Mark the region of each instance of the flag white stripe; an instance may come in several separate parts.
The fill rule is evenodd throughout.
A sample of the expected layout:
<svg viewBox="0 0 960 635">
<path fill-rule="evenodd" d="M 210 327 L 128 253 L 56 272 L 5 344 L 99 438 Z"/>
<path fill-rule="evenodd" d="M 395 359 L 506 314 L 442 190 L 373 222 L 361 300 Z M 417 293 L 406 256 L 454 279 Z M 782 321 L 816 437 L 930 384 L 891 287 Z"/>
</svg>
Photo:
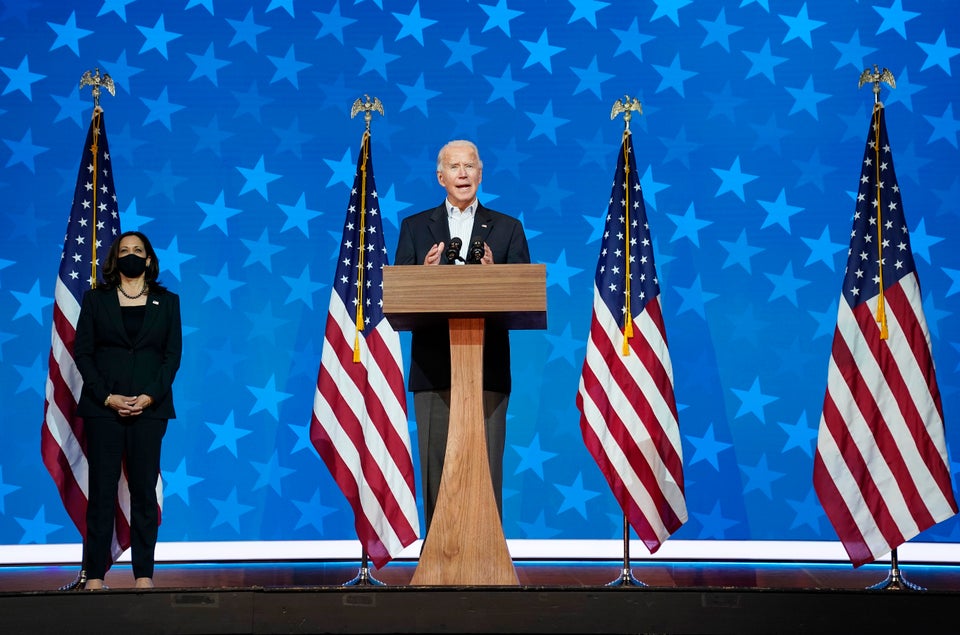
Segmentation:
<svg viewBox="0 0 960 635">
<path fill-rule="evenodd" d="M 634 470 L 619 444 L 612 438 L 603 418 L 593 401 L 585 397 L 583 401 L 583 416 L 598 439 L 607 458 L 642 514 L 647 520 L 659 541 L 663 542 L 669 537 L 670 531 L 666 528 L 659 515 L 651 512 L 657 510 L 657 505 L 649 491 Z M 648 437 L 645 443 L 634 439 L 652 471 L 669 479 L 669 474 L 657 460 L 651 461 L 650 457 L 651 453 L 648 449 L 650 442 Z M 676 497 L 669 493 L 678 491 L 674 484 L 667 482 L 659 485 L 667 485 L 665 494 L 671 507 L 678 516 L 685 519 L 686 515 L 681 496 L 679 513 Z M 584 383 L 582 378 L 580 385 L 583 394 Z"/>
<path fill-rule="evenodd" d="M 404 547 L 388 519 L 376 495 L 363 476 L 360 464 L 360 456 L 349 437 L 340 426 L 328 426 L 323 422 L 335 420 L 335 415 L 318 391 L 314 404 L 314 413 L 323 426 L 343 463 L 348 469 L 356 486 L 364 516 L 373 528 L 379 540 L 391 556 L 400 552 Z"/>
<path fill-rule="evenodd" d="M 68 388 L 73 398 L 74 404 L 78 403 L 82 390 L 82 378 L 76 366 L 75 361 L 71 354 L 67 351 L 58 331 L 53 328 L 51 340 L 51 352 L 58 366 L 62 380 L 62 384 Z M 54 394 L 51 388 L 51 392 L 48 392 L 48 396 L 52 401 Z"/>
<path fill-rule="evenodd" d="M 311 426 L 311 441 L 351 505 L 358 537 L 376 567 L 381 567 L 417 538 L 419 531 L 415 499 L 413 465 L 408 432 L 399 336 L 391 329 L 382 312 L 382 268 L 387 262 L 381 217 L 379 213 L 369 132 L 364 133 L 349 201 L 324 329 L 324 342 L 317 382 Z M 364 308 L 362 332 L 357 333 L 357 301 Z M 354 362 L 354 342 L 358 361 Z"/>
<path fill-rule="evenodd" d="M 882 396 L 892 391 L 883 378 L 883 373 L 877 364 L 847 303 L 841 301 L 837 328 L 854 358 L 863 380 L 861 385 L 867 388 L 880 409 L 877 421 L 869 422 L 864 419 L 855 397 L 849 390 L 840 370 L 832 358 L 828 373 L 828 389 L 836 404 L 851 438 L 865 460 L 867 469 L 894 520 L 902 533 L 909 535 L 917 534 L 917 527 L 896 478 L 886 460 L 873 460 L 872 456 L 880 452 L 878 442 L 870 426 L 884 426 L 895 439 L 903 428 L 904 422 L 897 408 L 891 408 L 891 399 Z M 857 515 L 870 516 L 868 508 L 862 505 L 863 513 Z M 843 485 L 859 489 L 857 483 L 853 481 Z M 910 438 L 909 445 L 915 445 Z"/>
<path fill-rule="evenodd" d="M 957 511 L 947 462 L 940 400 L 917 274 L 885 124 L 885 108 L 875 103 L 868 131 L 831 356 L 813 476 L 816 493 L 855 567 L 872 561 Z M 884 320 L 885 333 L 874 320 Z M 881 296 L 885 302 L 878 314 Z"/>
<path fill-rule="evenodd" d="M 86 458 L 82 451 L 71 427 L 60 410 L 56 402 L 52 397 L 53 386 L 51 380 L 47 378 L 47 393 L 52 396 L 48 401 L 48 407 L 45 422 L 46 428 L 69 462 L 70 468 L 73 476 L 85 497 L 88 495 L 88 466 Z"/>
<path fill-rule="evenodd" d="M 586 446 L 603 473 L 630 525 L 652 553 L 688 519 L 683 489 L 682 451 L 674 398 L 673 373 L 659 308 L 660 289 L 654 262 L 653 244 L 638 176 L 631 135 L 626 131 L 619 150 L 595 275 L 591 324 L 577 397 L 581 430 Z M 627 357 L 622 355 L 625 329 L 632 320 L 632 336 Z"/>
<path fill-rule="evenodd" d="M 361 360 L 367 371 L 367 378 L 385 411 L 388 423 L 396 430 L 402 432 L 396 436 L 403 442 L 405 451 L 410 454 L 409 436 L 406 431 L 407 421 L 404 405 L 397 400 L 389 383 L 378 362 L 383 361 L 372 354 L 364 337 L 359 338 Z M 416 519 L 416 505 L 414 493 L 406 486 L 405 476 L 383 442 L 383 438 L 378 433 L 375 440 L 377 445 L 372 447 L 371 454 L 379 459 L 389 459 L 384 462 L 378 459 L 377 463 L 381 469 L 393 495 L 409 518 L 411 509 Z M 351 341 L 355 332 L 345 308 L 337 295 L 332 293 L 329 310 L 346 341 Z M 388 346 L 391 362 L 400 370 L 402 362 L 399 335 L 392 329 L 387 321 L 383 320 L 376 329 Z M 366 418 L 363 395 L 357 390 L 353 395 L 354 399 L 348 401 L 355 416 L 362 420 Z M 339 372 L 345 372 L 334 355 L 330 361 L 336 361 Z M 337 376 L 329 366 L 325 364 L 333 377 Z M 356 387 L 352 382 L 348 382 L 351 387 Z"/>
<path fill-rule="evenodd" d="M 908 343 L 906 334 L 893 312 L 888 312 L 888 327 L 892 335 L 887 341 L 896 359 L 909 394 L 923 418 L 926 429 L 944 466 L 949 464 L 947 457 L 943 421 L 928 384 L 923 379 L 924 373 Z M 926 349 L 930 350 L 929 332 L 923 312 L 916 309 L 923 306 L 919 286 L 915 273 L 903 278 L 899 283 L 905 296 L 914 321 L 918 324 L 924 334 Z M 920 455 L 914 441 L 908 434 L 903 440 L 908 446 L 910 474 L 916 474 L 913 468 L 925 470 L 930 476 L 930 468 Z M 870 305 L 875 312 L 875 301 Z M 941 492 L 941 502 L 945 500 Z"/>
<path fill-rule="evenodd" d="M 65 316 L 68 322 L 75 328 L 79 317 L 80 309 L 80 305 L 78 301 L 72 294 L 69 289 L 58 276 L 56 280 L 54 296 L 56 305 L 60 308 L 61 313 Z"/>
<path fill-rule="evenodd" d="M 835 439 L 828 431 L 824 417 L 822 416 L 817 448 L 825 468 L 851 515 L 870 552 L 876 556 L 890 550 L 872 513 L 870 513 L 863 496 L 858 478 L 851 472 Z M 828 391 L 838 410 L 844 426 L 853 440 L 875 482 L 877 477 L 874 473 L 879 468 L 872 465 L 868 453 L 876 450 L 876 442 L 859 414 L 850 412 L 851 408 L 841 408 L 841 404 L 854 405 L 853 396 L 849 392 L 834 361 L 831 356 L 828 374 Z M 887 463 L 880 461 L 884 467 Z M 888 471 L 887 477 L 892 478 Z"/>
<path fill-rule="evenodd" d="M 398 553 L 404 548 L 380 503 L 376 492 L 367 482 L 363 473 L 360 456 L 350 437 L 339 423 L 330 405 L 319 390 L 315 393 L 314 414 L 329 437 L 343 463 L 349 470 L 356 485 L 364 514 L 391 555 Z M 413 514 L 411 526 L 416 526 L 417 522 L 415 499 L 396 463 L 391 456 L 380 434 L 376 434 L 371 426 L 363 436 L 370 456 L 374 458 L 383 475 L 391 494 L 395 497 L 409 522 L 411 509 Z M 321 363 L 340 391 L 339 395 L 359 421 L 368 422 L 364 397 L 353 382 L 330 343 L 325 339 Z M 382 401 L 391 422 L 403 421 L 406 426 L 406 417 L 377 365 L 369 362 L 373 358 L 364 338 L 360 337 L 361 354 L 371 382 Z M 331 293 L 330 312 L 334 324 L 339 328 L 345 341 L 352 341 L 355 332 L 350 318 L 337 295 Z M 399 346 L 390 352 L 396 356 Z"/>
<path fill-rule="evenodd" d="M 856 362 L 862 381 L 881 410 L 880 421 L 896 441 L 896 447 L 907 465 L 909 476 L 917 486 L 922 496 L 918 501 L 907 501 L 896 477 L 885 460 L 870 460 L 879 450 L 869 422 L 865 420 L 840 370 L 831 355 L 828 373 L 828 389 L 851 439 L 864 459 L 868 471 L 901 534 L 908 539 L 921 532 L 910 510 L 912 504 L 923 504 L 938 523 L 954 514 L 952 508 L 933 478 L 931 468 L 920 454 L 919 449 L 907 427 L 896 399 L 875 359 L 850 307 L 845 301 L 840 301 L 837 329 Z M 864 498 L 857 478 L 849 470 L 842 454 L 831 434 L 821 434 L 818 438 L 818 451 L 827 470 L 872 554 L 877 558 L 891 550 Z M 935 404 L 903 330 L 892 311 L 886 311 L 889 338 L 886 343 L 919 411 L 925 414 L 927 429 L 945 465 L 943 427 Z M 909 275 L 901 281 L 910 300 L 911 309 L 916 306 L 918 291 L 915 276 Z M 876 314 L 878 302 L 876 298 L 869 301 L 871 314 Z M 821 416 L 821 431 L 826 424 Z M 923 315 L 914 313 L 915 318 L 922 319 Z"/>
<path fill-rule="evenodd" d="M 669 537 L 670 533 L 664 525 L 658 514 L 650 515 L 650 510 L 655 510 L 657 506 L 648 490 L 632 468 L 629 461 L 617 443 L 610 438 L 609 431 L 604 424 L 602 416 L 592 401 L 584 398 L 583 405 L 583 415 L 600 441 L 604 453 L 610 461 L 634 502 L 647 520 L 659 541 L 663 542 Z M 676 512 L 676 507 L 673 500 L 668 496 L 671 506 Z M 642 448 L 645 444 L 638 443 L 638 447 Z M 645 458 L 649 454 L 644 452 Z M 655 472 L 655 467 L 651 466 Z"/>
<path fill-rule="evenodd" d="M 634 322 L 635 338 L 639 337 L 659 360 L 669 381 L 669 389 L 673 391 L 673 373 L 666 342 L 662 339 L 660 330 L 651 318 L 649 311 L 645 310 L 635 317 Z M 653 412 L 654 420 L 659 422 L 671 444 L 679 451 L 680 444 L 678 422 L 670 406 L 659 390 L 642 390 Z M 605 303 L 595 291 L 594 311 L 602 330 L 607 336 L 611 346 L 615 350 L 622 349 L 623 335 Z M 619 356 L 617 360 L 625 366 L 638 387 L 643 385 L 656 386 L 656 381 L 637 355 Z M 659 303 L 659 299 L 653 299 L 650 304 Z"/>
<path fill-rule="evenodd" d="M 887 383 L 847 302 L 841 302 L 837 328 L 857 362 L 865 386 L 880 409 L 882 422 L 895 442 L 895 447 L 906 463 L 908 474 L 922 493 L 929 492 L 919 501 L 907 501 L 886 461 L 868 461 L 868 467 L 903 535 L 915 535 L 919 531 L 910 512 L 910 504 L 917 502 L 924 504 L 935 518 L 944 519 L 943 514 L 953 515 L 951 505 L 944 496 L 905 421 L 895 393 Z M 942 420 L 907 338 L 893 311 L 886 311 L 889 339 L 884 344 L 891 353 L 900 376 L 904 378 L 911 399 L 924 421 L 929 435 L 936 445 L 943 464 L 948 465 L 942 452 L 945 447 Z M 876 448 L 877 442 L 849 392 L 840 372 L 832 360 L 827 383 L 836 403 L 848 405 L 843 410 L 844 418 L 861 453 L 865 456 Z M 901 280 L 908 298 L 917 290 L 915 276 L 909 275 Z M 872 314 L 877 314 L 877 298 L 868 301 Z M 915 305 L 915 295 L 910 302 L 911 310 Z"/>
<path fill-rule="evenodd" d="M 592 340 L 588 343 L 585 362 L 600 382 L 607 398 L 615 407 L 633 441 L 653 474 L 657 475 L 658 484 L 675 515 L 685 522 L 687 515 L 683 492 L 664 463 L 648 431 L 639 418 L 623 388 L 608 372 L 608 365 Z M 585 418 L 599 440 L 604 452 L 662 542 L 670 535 L 658 514 L 649 513 L 657 508 L 650 493 L 634 470 L 597 407 L 590 397 L 583 379 L 580 379 L 580 393 L 583 397 Z M 678 455 L 682 454 L 677 422 L 670 408 L 657 390 L 644 391 L 644 396 L 649 400 L 665 436 Z M 617 349 L 622 342 L 622 335 L 603 302 L 599 300 L 595 305 L 596 316 L 612 345 Z M 637 384 L 647 383 L 653 385 L 653 379 L 635 354 L 617 359 L 623 364 Z M 644 313 L 638 323 L 650 323 L 649 317 Z"/>
</svg>

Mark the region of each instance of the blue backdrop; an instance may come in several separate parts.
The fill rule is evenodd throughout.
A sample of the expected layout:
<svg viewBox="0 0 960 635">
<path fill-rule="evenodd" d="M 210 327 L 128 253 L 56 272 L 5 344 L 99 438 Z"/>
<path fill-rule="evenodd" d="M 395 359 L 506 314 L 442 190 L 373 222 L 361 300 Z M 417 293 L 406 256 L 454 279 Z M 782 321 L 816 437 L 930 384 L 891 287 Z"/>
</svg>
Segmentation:
<svg viewBox="0 0 960 635">
<path fill-rule="evenodd" d="M 373 120 L 375 169 L 391 260 L 400 218 L 442 202 L 434 174 L 436 151 L 451 137 L 475 140 L 485 163 L 481 201 L 524 220 L 534 262 L 547 264 L 548 330 L 513 333 L 515 391 L 511 402 L 505 463 L 505 531 L 508 538 L 617 538 L 623 519 L 581 440 L 575 398 L 591 311 L 593 276 L 623 122 L 608 117 L 614 101 L 625 94 L 641 99 L 645 113 L 631 124 L 657 258 L 675 375 L 690 518 L 676 538 L 739 540 L 836 540 L 811 487 L 812 459 L 873 94 L 856 86 L 860 71 L 874 63 L 895 73 L 898 88 L 882 94 L 940 379 L 951 455 L 960 454 L 960 320 L 958 236 L 960 101 L 960 18 L 951 0 L 637 0 L 495 0 L 448 2 L 433 0 L 96 0 L 88 2 L 0 1 L 0 363 L 0 544 L 77 542 L 78 538 L 38 454 L 54 284 L 92 98 L 76 88 L 83 72 L 98 67 L 116 81 L 117 95 L 102 97 L 123 229 L 146 231 L 158 249 L 163 281 L 183 297 L 184 361 L 175 386 L 179 417 L 169 428 L 161 464 L 167 493 L 161 541 L 353 539 L 351 512 L 309 442 L 308 432 L 324 319 L 363 123 L 349 118 L 350 104 L 365 93 L 383 100 L 386 115 Z M 955 518 L 925 532 L 922 541 L 960 542 L 960 522 Z"/>
</svg>

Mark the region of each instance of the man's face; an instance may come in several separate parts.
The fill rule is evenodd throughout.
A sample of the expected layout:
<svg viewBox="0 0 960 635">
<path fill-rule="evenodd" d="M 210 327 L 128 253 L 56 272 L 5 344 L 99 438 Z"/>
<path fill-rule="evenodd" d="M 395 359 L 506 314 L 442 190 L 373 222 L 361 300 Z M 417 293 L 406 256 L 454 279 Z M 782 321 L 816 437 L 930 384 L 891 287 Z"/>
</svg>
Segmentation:
<svg viewBox="0 0 960 635">
<path fill-rule="evenodd" d="M 438 181 L 446 189 L 448 201 L 462 210 L 475 199 L 482 178 L 482 170 L 478 156 L 469 145 L 452 145 L 445 150 L 441 162 L 441 167 L 437 174 Z"/>
</svg>

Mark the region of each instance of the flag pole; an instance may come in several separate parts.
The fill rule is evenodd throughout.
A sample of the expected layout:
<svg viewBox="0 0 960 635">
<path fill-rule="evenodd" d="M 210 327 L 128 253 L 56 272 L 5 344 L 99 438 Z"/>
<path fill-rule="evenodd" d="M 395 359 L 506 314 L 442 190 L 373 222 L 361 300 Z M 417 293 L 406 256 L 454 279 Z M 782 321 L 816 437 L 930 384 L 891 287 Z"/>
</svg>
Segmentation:
<svg viewBox="0 0 960 635">
<path fill-rule="evenodd" d="M 101 87 L 106 88 L 111 95 L 115 95 L 115 89 L 114 82 L 108 73 L 101 76 L 98 66 L 93 73 L 86 71 L 80 79 L 79 90 L 86 86 L 91 86 L 91 90 L 94 101 L 93 119 L 97 120 L 103 111 L 99 103 Z M 92 244 L 93 256 L 91 260 L 91 274 L 90 283 L 92 289 L 97 287 L 97 270 L 98 258 L 96 253 L 97 245 L 97 223 L 94 222 L 92 228 Z M 99 124 L 94 129 L 94 146 L 92 153 L 94 161 L 93 171 L 93 212 L 95 216 L 98 210 L 96 201 L 97 189 L 95 179 L 98 171 L 96 165 L 99 134 Z"/>
<path fill-rule="evenodd" d="M 648 586 L 633 576 L 631 568 L 629 550 L 630 527 L 626 513 L 623 517 L 623 564 L 619 578 L 605 584 L 609 587 L 621 587 L 626 586 L 643 587 Z M 614 104 L 611 110 L 610 119 L 614 119 L 621 111 L 624 116 L 624 128 L 623 137 L 624 141 L 631 134 L 630 127 L 633 111 L 642 114 L 642 106 L 638 99 L 625 95 L 623 99 L 618 99 Z M 630 303 L 631 296 L 630 283 L 631 277 L 628 271 L 625 276 L 626 282 L 625 291 L 625 304 L 626 310 L 622 351 L 624 356 L 629 355 L 630 347 L 629 339 L 634 335 L 633 330 L 632 313 Z M 628 251 L 624 258 L 625 266 L 629 269 L 631 259 Z M 629 158 L 625 157 L 625 170 L 630 170 Z M 630 206 L 628 201 L 624 207 L 629 215 Z M 628 187 L 624 194 L 628 198 L 631 194 Z M 624 242 L 629 251 L 630 240 Z M 626 226 L 631 226 L 628 219 Z M 628 174 L 624 179 L 626 183 Z"/>
<path fill-rule="evenodd" d="M 884 107 L 878 97 L 881 89 L 880 84 L 884 82 L 889 84 L 891 88 L 895 88 L 895 79 L 892 73 L 885 67 L 881 72 L 875 64 L 872 70 L 868 68 L 861 72 L 858 84 L 858 89 L 867 83 L 873 83 L 872 90 L 874 97 L 874 104 L 872 117 L 874 126 L 878 125 L 879 112 Z M 882 265 L 879 269 L 879 291 L 877 313 L 876 318 L 881 330 L 880 337 L 885 341 L 888 337 L 888 333 L 884 295 L 883 270 Z M 878 190 L 876 194 L 877 218 L 877 239 L 878 259 L 882 261 L 883 236 L 878 234 L 882 231 L 882 219 L 881 193 L 879 186 L 880 181 L 879 177 L 880 161 L 878 160 L 873 168 L 879 172 L 877 176 Z M 878 147 L 874 149 L 879 154 L 882 149 Z"/>
<path fill-rule="evenodd" d="M 357 575 L 352 579 L 344 583 L 342 586 L 386 586 L 385 583 L 377 579 L 370 573 L 370 569 L 368 561 L 368 554 L 366 548 L 363 548 L 362 553 L 361 567 Z"/>
<path fill-rule="evenodd" d="M 366 187 L 366 174 L 372 116 L 373 111 L 384 115 L 382 104 L 378 98 L 371 99 L 366 93 L 363 101 L 356 99 L 351 108 L 351 120 L 360 112 L 364 113 L 365 128 L 361 150 L 363 154 L 364 176 L 363 187 Z M 343 586 L 386 586 L 385 583 L 375 578 L 370 572 L 368 551 L 364 545 L 362 552 L 361 565 L 357 575 L 352 579 L 344 583 Z M 363 303 L 359 297 L 356 306 L 356 340 L 354 344 L 354 362 L 359 361 L 359 335 L 364 326 L 363 313 Z M 360 209 L 360 222 L 365 223 L 366 209 Z M 357 293 L 364 293 L 363 284 L 357 284 Z M 360 197 L 361 204 L 366 200 L 366 193 L 362 192 Z M 363 274 L 363 265 L 359 262 L 358 267 L 361 276 Z M 361 245 L 358 251 L 362 259 L 364 250 Z M 365 233 L 362 229 L 360 235 L 362 240 Z"/>
<path fill-rule="evenodd" d="M 867 590 L 905 591 L 927 591 L 925 587 L 920 586 L 905 579 L 900 572 L 898 558 L 897 547 L 891 550 L 891 567 L 885 580 L 873 585 L 866 587 Z"/>
<path fill-rule="evenodd" d="M 625 297 L 625 318 L 623 335 L 622 352 L 624 356 L 629 355 L 630 345 L 629 340 L 634 337 L 633 320 L 631 306 L 631 281 L 630 268 L 631 264 L 630 249 L 630 241 L 626 240 L 625 245 L 626 252 L 624 259 L 624 267 L 626 268 L 624 293 Z M 621 145 L 626 153 L 626 141 L 631 134 L 630 123 L 634 111 L 642 115 L 642 105 L 636 97 L 631 100 L 626 94 L 622 100 L 618 99 L 611 109 L 610 117 L 611 121 L 620 113 L 624 113 L 624 131 L 622 137 L 623 141 Z M 624 205 L 625 211 L 628 217 L 624 225 L 628 228 L 632 225 L 629 220 L 630 208 L 629 200 L 630 192 L 628 187 L 624 193 L 627 200 Z M 630 166 L 629 157 L 625 157 L 625 169 L 628 173 L 624 175 L 624 182 L 628 182 Z"/>
<path fill-rule="evenodd" d="M 626 586 L 641 587 L 647 587 L 645 583 L 639 580 L 633 575 L 629 557 L 629 537 L 630 528 L 627 516 L 624 513 L 623 520 L 623 564 L 620 575 L 618 578 L 606 584 L 607 587 L 622 587 Z"/>
<path fill-rule="evenodd" d="M 885 67 L 881 71 L 877 65 L 873 65 L 872 69 L 868 68 L 862 71 L 859 78 L 858 88 L 862 88 L 866 83 L 871 83 L 874 100 L 873 119 L 876 126 L 877 112 L 884 107 L 879 98 L 882 83 L 887 83 L 892 90 L 896 88 L 895 76 Z M 922 591 L 926 589 L 907 580 L 903 577 L 899 568 L 899 564 L 897 548 L 891 549 L 891 566 L 885 580 L 867 587 L 868 590 L 884 590 L 899 591 L 903 590 Z M 882 277 L 878 287 L 880 292 L 877 313 L 877 320 L 881 328 L 881 338 L 886 339 L 887 335 L 885 311 L 883 293 Z M 877 230 L 882 231 L 882 225 L 879 215 L 882 210 L 881 193 L 879 186 L 876 195 L 876 201 L 878 217 Z M 876 164 L 878 170 L 880 164 L 879 159 Z M 877 240 L 879 246 L 882 240 Z M 882 149 L 876 148 L 878 153 Z M 881 266 L 881 277 L 883 270 Z"/>
<path fill-rule="evenodd" d="M 88 69 L 82 76 L 79 83 L 79 91 L 86 86 L 90 86 L 94 103 L 92 118 L 94 120 L 103 112 L 99 102 L 101 88 L 105 88 L 111 95 L 115 95 L 115 85 L 110 75 L 105 73 L 101 75 L 97 66 L 92 74 Z M 57 591 L 73 591 L 82 590 L 87 580 L 87 575 L 85 567 L 86 547 L 85 537 L 82 536 L 82 552 L 80 569 L 73 580 L 59 587 Z M 91 260 L 91 272 L 90 283 L 92 289 L 97 286 L 97 273 L 96 269 L 98 260 L 95 253 L 97 241 L 96 237 L 97 225 L 95 221 L 92 228 L 93 238 L 91 248 L 95 251 Z M 97 179 L 97 170 L 93 169 L 92 179 Z M 94 161 L 97 155 L 96 147 L 93 151 Z M 95 215 L 97 208 L 96 203 L 93 207 Z M 97 143 L 95 135 L 94 140 L 95 147 Z M 97 188 L 94 182 L 94 192 Z"/>
</svg>

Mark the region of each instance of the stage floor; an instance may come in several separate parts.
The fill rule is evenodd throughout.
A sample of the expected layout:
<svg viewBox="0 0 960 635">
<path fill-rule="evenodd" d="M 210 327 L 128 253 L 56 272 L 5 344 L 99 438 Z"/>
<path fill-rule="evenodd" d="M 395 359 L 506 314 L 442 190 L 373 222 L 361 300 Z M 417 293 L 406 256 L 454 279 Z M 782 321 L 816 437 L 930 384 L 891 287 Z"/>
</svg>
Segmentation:
<svg viewBox="0 0 960 635">
<path fill-rule="evenodd" d="M 886 578 L 890 565 L 869 565 L 857 569 L 842 563 L 645 562 L 632 567 L 633 574 L 648 586 L 610 588 L 606 584 L 621 577 L 621 562 L 515 562 L 521 587 L 410 587 L 416 562 L 394 562 L 371 576 L 385 585 L 344 586 L 360 571 L 356 562 L 276 562 L 160 564 L 155 573 L 156 590 L 135 591 L 129 565 L 118 565 L 107 575 L 108 592 L 60 592 L 55 589 L 74 578 L 77 569 L 69 566 L 0 566 L 0 633 L 99 633 L 132 629 L 139 633 L 389 633 L 393 632 L 666 633 L 848 633 L 876 631 L 913 633 L 956 632 L 956 607 L 960 606 L 960 565 L 900 565 L 903 578 L 927 589 L 923 591 L 865 590 Z"/>
</svg>

